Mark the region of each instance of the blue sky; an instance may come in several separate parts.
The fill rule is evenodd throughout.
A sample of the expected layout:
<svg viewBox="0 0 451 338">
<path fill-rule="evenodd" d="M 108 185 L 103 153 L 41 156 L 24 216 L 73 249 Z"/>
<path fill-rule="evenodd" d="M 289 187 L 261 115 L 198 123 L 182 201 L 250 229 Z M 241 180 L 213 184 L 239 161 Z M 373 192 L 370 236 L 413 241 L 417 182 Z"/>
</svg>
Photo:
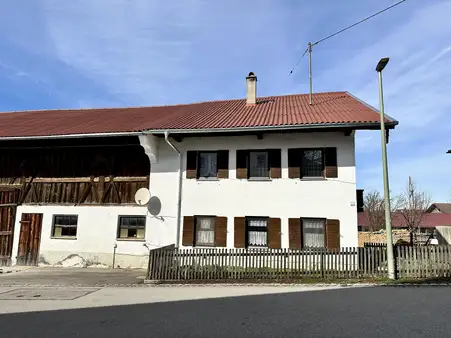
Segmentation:
<svg viewBox="0 0 451 338">
<path fill-rule="evenodd" d="M 396 0 L 323 0 L 319 1 L 299 0 L 168 0 L 164 1 L 146 0 L 20 0 L 0 3 L 0 111 L 35 109 L 131 106 L 169 104 L 244 97 L 244 77 L 250 70 L 258 74 L 258 96 L 294 93 L 308 92 L 307 59 L 303 59 L 292 76 L 287 76 L 310 41 L 314 41 L 394 3 Z M 434 201 L 451 201 L 451 155 L 444 154 L 451 144 L 451 36 L 451 0 L 409 0 L 399 6 L 313 48 L 314 92 L 347 90 L 374 106 L 378 106 L 377 78 L 374 68 L 380 57 L 390 56 L 391 60 L 384 73 L 386 111 L 401 122 L 392 134 L 388 146 L 391 187 L 395 193 L 405 188 L 409 174 L 422 189 L 430 193 Z M 382 187 L 379 132 L 357 132 L 357 174 L 358 186 L 368 191 Z"/>
</svg>

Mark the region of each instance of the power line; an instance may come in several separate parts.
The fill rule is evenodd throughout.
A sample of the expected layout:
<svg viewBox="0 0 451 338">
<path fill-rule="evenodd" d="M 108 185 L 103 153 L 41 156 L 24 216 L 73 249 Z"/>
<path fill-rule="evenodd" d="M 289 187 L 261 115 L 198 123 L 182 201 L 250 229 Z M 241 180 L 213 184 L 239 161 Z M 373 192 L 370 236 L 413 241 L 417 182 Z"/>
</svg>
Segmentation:
<svg viewBox="0 0 451 338">
<path fill-rule="evenodd" d="M 288 75 L 288 77 L 291 76 L 299 64 L 300 62 L 306 54 L 308 52 L 308 48 L 307 48 L 302 55 L 298 60 L 294 67 L 291 70 Z M 280 88 L 281 90 L 285 82 L 282 82 L 279 88 L 278 87 L 278 91 L 280 91 Z"/>
<path fill-rule="evenodd" d="M 362 23 L 372 18 L 389 10 L 408 0 L 402 0 L 398 2 L 374 14 L 363 19 L 358 22 L 353 24 L 330 35 L 317 41 L 311 45 L 316 45 L 322 42 L 339 34 Z"/>
<path fill-rule="evenodd" d="M 311 44 L 313 45 L 310 46 L 314 46 L 341 33 L 354 27 L 368 20 L 389 10 L 408 0 L 402 0 L 380 11 L 361 20 L 336 32 L 317 41 Z M 302 55 L 298 60 L 294 67 L 292 68 L 288 74 L 287 78 L 290 77 L 297 68 L 300 62 L 306 54 L 308 52 L 309 48 L 307 48 Z M 278 89 L 279 92 L 282 88 L 285 82 L 282 82 L 282 83 Z"/>
</svg>

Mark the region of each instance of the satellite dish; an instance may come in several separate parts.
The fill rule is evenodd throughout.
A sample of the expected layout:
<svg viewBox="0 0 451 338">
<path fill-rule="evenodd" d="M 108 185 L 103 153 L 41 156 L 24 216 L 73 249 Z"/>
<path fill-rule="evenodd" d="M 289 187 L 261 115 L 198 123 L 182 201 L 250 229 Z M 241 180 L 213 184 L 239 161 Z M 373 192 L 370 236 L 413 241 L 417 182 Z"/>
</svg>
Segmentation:
<svg viewBox="0 0 451 338">
<path fill-rule="evenodd" d="M 135 194 L 135 200 L 136 204 L 141 205 L 139 206 L 144 206 L 148 204 L 151 197 L 149 189 L 145 188 L 140 188 Z"/>
<path fill-rule="evenodd" d="M 156 196 L 152 196 L 149 201 L 148 206 L 149 213 L 154 216 L 157 216 L 161 211 L 161 203 L 160 199 Z"/>
</svg>

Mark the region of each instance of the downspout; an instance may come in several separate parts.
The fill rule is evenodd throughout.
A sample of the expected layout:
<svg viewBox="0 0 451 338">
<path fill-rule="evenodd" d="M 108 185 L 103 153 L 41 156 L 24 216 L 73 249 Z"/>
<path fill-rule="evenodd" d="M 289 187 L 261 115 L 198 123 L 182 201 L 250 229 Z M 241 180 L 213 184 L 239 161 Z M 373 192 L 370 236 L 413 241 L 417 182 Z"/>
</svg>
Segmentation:
<svg viewBox="0 0 451 338">
<path fill-rule="evenodd" d="M 177 147 L 170 142 L 168 138 L 169 136 L 169 131 L 165 131 L 164 136 L 165 134 L 165 140 L 168 145 L 176 152 L 177 152 L 179 159 L 179 178 L 177 196 L 177 225 L 176 240 L 175 247 L 179 247 L 180 240 L 181 222 L 181 212 L 182 190 L 183 171 L 182 164 L 183 166 L 182 160 L 182 156 L 181 152 L 177 149 Z"/>
</svg>

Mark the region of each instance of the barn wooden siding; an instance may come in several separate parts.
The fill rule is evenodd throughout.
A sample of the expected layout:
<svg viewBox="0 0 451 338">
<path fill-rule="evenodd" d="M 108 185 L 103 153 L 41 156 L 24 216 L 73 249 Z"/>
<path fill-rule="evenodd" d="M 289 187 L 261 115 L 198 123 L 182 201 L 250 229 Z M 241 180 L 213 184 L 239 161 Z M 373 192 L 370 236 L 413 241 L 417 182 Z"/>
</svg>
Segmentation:
<svg viewBox="0 0 451 338">
<path fill-rule="evenodd" d="M 140 188 L 149 186 L 150 163 L 141 146 L 137 137 L 123 137 L 119 138 L 75 139 L 5 142 L 0 142 L 0 187 L 19 189 L 18 204 L 70 204 L 74 205 L 85 204 L 134 204 L 134 193 Z"/>
</svg>

